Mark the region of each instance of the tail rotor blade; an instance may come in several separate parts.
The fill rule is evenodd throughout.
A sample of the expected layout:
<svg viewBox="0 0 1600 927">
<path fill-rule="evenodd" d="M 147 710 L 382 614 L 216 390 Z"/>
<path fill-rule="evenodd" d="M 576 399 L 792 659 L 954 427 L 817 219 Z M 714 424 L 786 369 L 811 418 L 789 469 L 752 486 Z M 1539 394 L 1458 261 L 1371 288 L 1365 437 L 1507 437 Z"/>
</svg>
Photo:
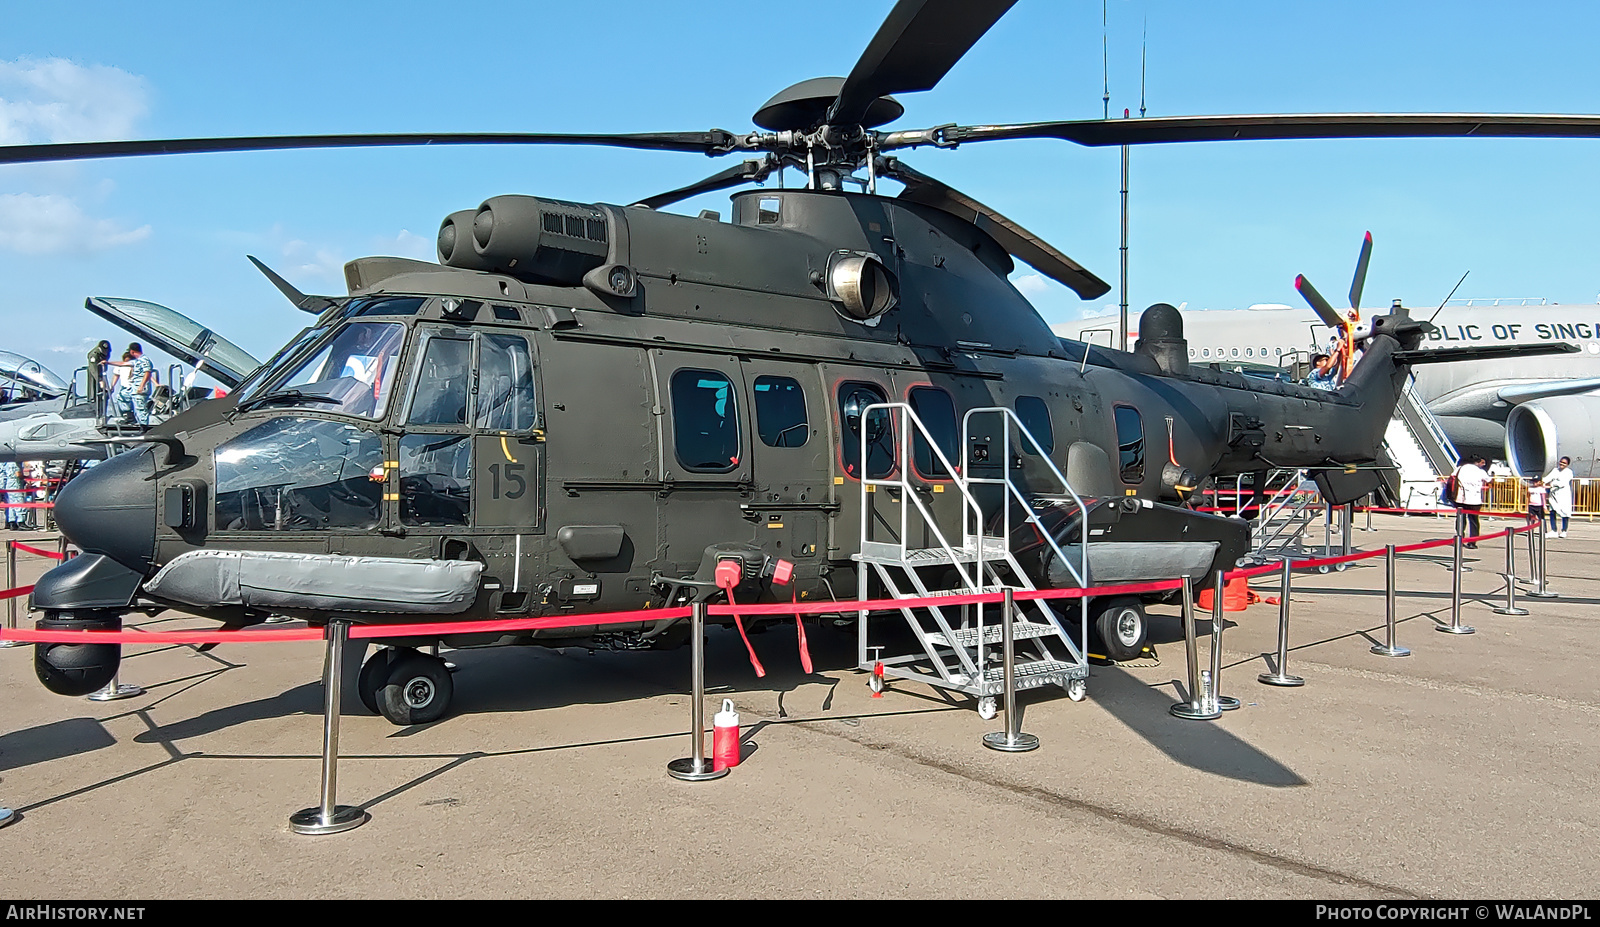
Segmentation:
<svg viewBox="0 0 1600 927">
<path fill-rule="evenodd" d="M 1359 318 L 1360 300 L 1364 286 L 1373 245 L 1371 232 L 1367 231 L 1365 235 L 1358 260 L 1349 295 L 1351 308 L 1357 311 Z"/>
<path fill-rule="evenodd" d="M 1312 285 L 1304 275 L 1298 275 L 1295 282 L 1295 287 L 1315 311 L 1325 324 L 1334 328 L 1339 328 L 1345 323 L 1340 314 L 1331 305 Z"/>
</svg>

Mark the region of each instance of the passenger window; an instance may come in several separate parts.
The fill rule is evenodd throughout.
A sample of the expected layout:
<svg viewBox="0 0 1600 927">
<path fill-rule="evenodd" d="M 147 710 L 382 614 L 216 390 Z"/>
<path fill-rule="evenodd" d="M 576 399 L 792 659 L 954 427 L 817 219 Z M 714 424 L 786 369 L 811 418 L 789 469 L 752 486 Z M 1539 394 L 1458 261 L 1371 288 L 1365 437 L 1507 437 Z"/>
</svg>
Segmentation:
<svg viewBox="0 0 1600 927">
<path fill-rule="evenodd" d="M 415 425 L 464 425 L 466 421 L 468 382 L 471 366 L 471 341 L 461 339 L 434 337 L 428 341 L 416 378 L 408 423 Z"/>
<path fill-rule="evenodd" d="M 1118 445 L 1120 478 L 1125 483 L 1136 484 L 1144 481 L 1144 439 L 1140 413 L 1130 406 L 1115 406 L 1114 413 Z"/>
<path fill-rule="evenodd" d="M 896 458 L 891 409 L 879 409 L 871 412 L 863 424 L 862 413 L 868 406 L 887 401 L 884 392 L 875 385 L 859 382 L 847 382 L 840 385 L 838 396 L 841 427 L 841 450 L 845 472 L 859 479 L 864 428 L 867 454 L 866 477 L 872 479 L 880 479 L 895 471 Z"/>
<path fill-rule="evenodd" d="M 739 438 L 736 402 L 731 381 L 721 373 L 703 370 L 683 369 L 674 373 L 670 383 L 676 455 L 681 465 L 691 472 L 727 472 L 737 468 L 739 460 Z"/>
<path fill-rule="evenodd" d="M 764 444 L 771 447 L 797 448 L 806 444 L 809 437 L 809 424 L 807 420 L 803 390 L 798 382 L 792 378 L 776 376 L 760 376 L 753 383 L 754 399 L 759 436 Z"/>
<path fill-rule="evenodd" d="M 954 404 L 948 392 L 935 387 L 917 387 L 909 390 L 908 399 L 912 410 L 932 438 L 934 444 L 947 460 L 958 460 L 958 439 Z M 919 429 L 913 429 L 912 442 L 912 456 L 916 473 L 926 479 L 949 479 L 951 475 L 935 455 L 932 447 Z"/>
<path fill-rule="evenodd" d="M 1038 445 L 1037 449 L 1032 442 L 1022 439 L 1018 442 L 1024 452 L 1036 456 L 1041 453 L 1046 456 L 1053 453 L 1053 432 L 1049 409 L 1041 398 L 1030 396 L 1019 396 L 1015 403 L 1015 411 L 1019 420 Z"/>
<path fill-rule="evenodd" d="M 518 335 L 480 335 L 479 389 L 475 419 L 477 428 L 500 431 L 523 432 L 533 428 L 538 420 L 530 349 L 526 340 Z"/>
<path fill-rule="evenodd" d="M 408 526 L 462 526 L 468 524 L 471 498 L 470 467 L 471 439 L 467 436 L 423 433 L 402 436 L 399 443 L 400 503 L 401 521 Z"/>
</svg>

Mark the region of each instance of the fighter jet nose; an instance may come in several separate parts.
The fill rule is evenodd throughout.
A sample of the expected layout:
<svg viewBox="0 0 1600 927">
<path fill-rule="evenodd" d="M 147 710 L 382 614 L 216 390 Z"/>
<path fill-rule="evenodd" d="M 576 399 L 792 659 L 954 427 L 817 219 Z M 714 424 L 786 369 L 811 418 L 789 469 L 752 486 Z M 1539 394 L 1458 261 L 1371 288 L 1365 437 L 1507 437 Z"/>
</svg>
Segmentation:
<svg viewBox="0 0 1600 927">
<path fill-rule="evenodd" d="M 100 553 L 141 575 L 148 574 L 153 565 L 157 514 L 157 446 L 146 446 L 114 456 L 72 479 L 61 491 L 56 501 L 54 516 L 63 534 L 85 553 Z"/>
</svg>

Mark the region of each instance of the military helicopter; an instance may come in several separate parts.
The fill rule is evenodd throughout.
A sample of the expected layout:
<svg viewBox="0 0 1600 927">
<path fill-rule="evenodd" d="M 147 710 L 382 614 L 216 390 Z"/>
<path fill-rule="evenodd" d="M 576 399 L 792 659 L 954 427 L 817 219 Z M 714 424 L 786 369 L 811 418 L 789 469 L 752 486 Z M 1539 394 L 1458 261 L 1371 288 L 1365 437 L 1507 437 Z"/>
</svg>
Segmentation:
<svg viewBox="0 0 1600 927">
<path fill-rule="evenodd" d="M 309 296 L 267 270 L 274 283 L 315 321 L 224 399 L 202 403 L 148 432 L 146 442 L 74 480 L 58 497 L 56 520 L 83 554 L 41 577 L 30 600 L 42 628 L 111 629 L 131 610 L 174 607 L 240 628 L 276 614 L 388 624 L 568 615 L 679 605 L 691 599 L 849 601 L 872 590 L 866 564 L 890 546 L 945 551 L 917 582 L 947 590 L 980 553 L 942 540 L 951 522 L 977 534 L 979 551 L 998 533 L 1014 580 L 1038 586 L 1080 585 L 1125 575 L 1206 581 L 1246 551 L 1249 525 L 1183 508 L 1184 496 L 1204 478 L 1284 467 L 1312 468 L 1331 502 L 1358 499 L 1375 485 L 1370 465 L 1411 365 L 1498 350 L 1418 351 L 1427 326 L 1399 306 L 1367 323 L 1365 356 L 1336 393 L 1190 364 L 1177 310 L 1160 303 L 1144 312 L 1132 353 L 1059 339 L 1006 277 L 1019 259 L 1091 299 L 1110 289 L 1098 277 L 999 212 L 911 167 L 890 152 L 1016 138 L 1057 138 L 1089 146 L 1251 138 L 1600 134 L 1600 117 L 1378 114 L 1184 117 L 878 130 L 904 111 L 891 94 L 931 90 L 1014 0 L 900 0 L 847 77 L 810 79 L 780 91 L 754 113 L 758 130 L 623 134 L 305 136 L 112 142 L 0 147 L 0 163 L 194 152 L 428 144 L 572 144 L 759 156 L 686 186 L 623 207 L 503 194 L 443 219 L 437 263 L 373 256 L 346 265 L 347 296 Z M 371 656 L 359 676 L 362 700 L 395 724 L 425 723 L 445 714 L 455 685 L 442 660 L 408 637 Z M 437 636 L 448 646 L 537 645 L 646 650 L 685 642 L 685 620 Z M 35 669 L 53 692 L 79 695 L 102 687 L 118 667 L 115 645 L 38 645 Z M 1095 628 L 1114 659 L 1138 653 L 1146 632 L 1141 599 L 1092 602 Z M 659 211 L 692 195 L 763 180 L 784 167 L 805 172 L 806 187 L 736 192 L 729 221 Z M 896 197 L 877 192 L 885 179 L 904 186 Z"/>
</svg>

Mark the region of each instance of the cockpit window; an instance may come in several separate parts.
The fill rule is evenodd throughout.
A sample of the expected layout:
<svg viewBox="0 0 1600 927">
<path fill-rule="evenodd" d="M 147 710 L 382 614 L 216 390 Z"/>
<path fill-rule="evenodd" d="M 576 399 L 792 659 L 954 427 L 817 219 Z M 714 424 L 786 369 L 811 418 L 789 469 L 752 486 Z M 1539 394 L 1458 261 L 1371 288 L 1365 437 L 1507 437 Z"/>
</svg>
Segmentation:
<svg viewBox="0 0 1600 927">
<path fill-rule="evenodd" d="M 420 297 L 387 297 L 364 300 L 352 304 L 346 311 L 346 317 L 374 315 L 398 315 L 415 316 L 427 300 Z"/>
<path fill-rule="evenodd" d="M 319 349 L 287 375 L 261 381 L 265 388 L 257 388 L 241 399 L 241 404 L 271 402 L 274 407 L 303 407 L 328 412 L 374 419 L 383 415 L 394 381 L 398 357 L 404 342 L 405 327 L 399 323 L 353 322 L 344 325 Z"/>
<path fill-rule="evenodd" d="M 435 336 L 428 341 L 417 375 L 408 423 L 415 425 L 464 425 L 466 421 L 468 394 L 468 381 L 471 371 L 472 344 L 470 340 Z"/>
<path fill-rule="evenodd" d="M 335 528 L 368 529 L 379 524 L 384 484 L 382 445 L 378 435 L 347 423 L 328 420 L 281 417 L 269 421 L 219 446 L 215 452 L 216 490 L 216 524 L 223 530 L 262 531 L 305 531 Z"/>
<path fill-rule="evenodd" d="M 530 351 L 526 338 L 514 335 L 484 334 L 480 336 L 479 387 L 475 419 L 477 428 L 497 431 L 526 432 L 537 424 L 537 409 Z"/>
<path fill-rule="evenodd" d="M 236 387 L 234 392 L 242 399 L 247 398 L 260 383 L 275 379 L 290 364 L 298 358 L 307 345 L 327 334 L 331 326 L 312 327 L 302 330 L 287 346 L 279 351 L 266 363 L 260 366 Z"/>
</svg>

